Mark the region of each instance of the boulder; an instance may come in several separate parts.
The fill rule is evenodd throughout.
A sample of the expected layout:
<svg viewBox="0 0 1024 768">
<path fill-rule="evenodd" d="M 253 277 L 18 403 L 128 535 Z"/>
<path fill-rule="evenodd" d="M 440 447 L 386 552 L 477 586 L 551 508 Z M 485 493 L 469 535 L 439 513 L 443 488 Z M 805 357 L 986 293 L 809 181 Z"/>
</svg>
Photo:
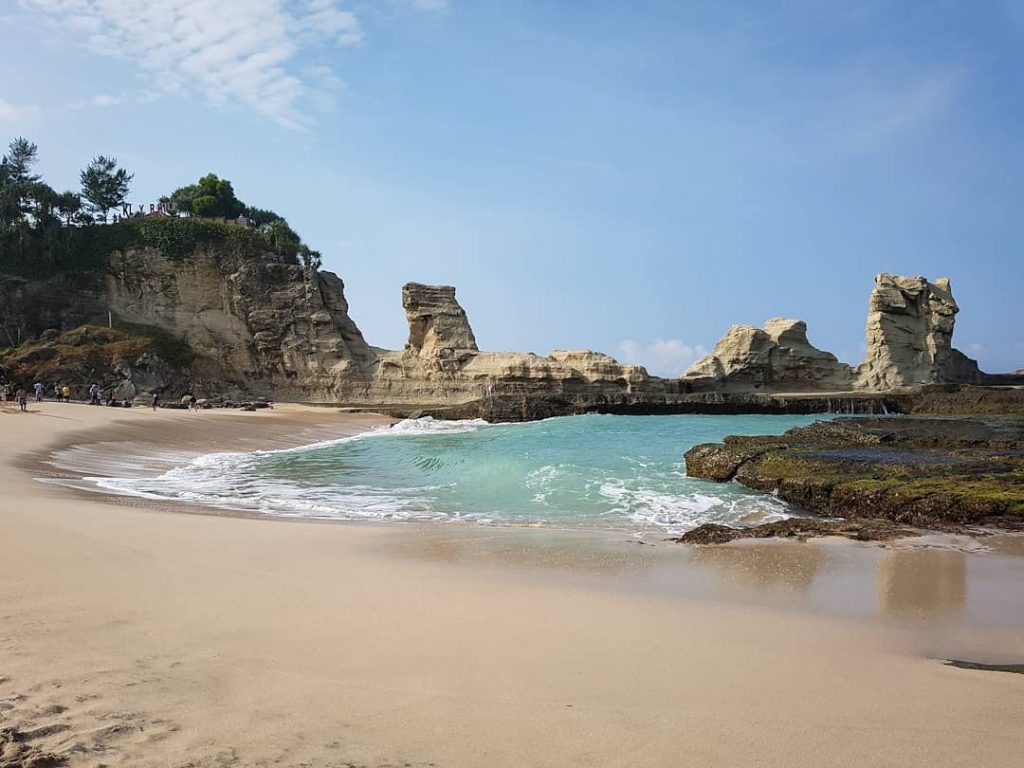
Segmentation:
<svg viewBox="0 0 1024 768">
<path fill-rule="evenodd" d="M 982 376 L 976 363 L 952 347 L 952 338 L 958 306 L 954 300 L 949 278 L 939 278 L 933 283 L 921 276 L 899 276 L 883 273 L 876 276 L 875 285 L 870 298 L 866 332 L 867 353 L 864 362 L 857 368 L 857 387 L 879 390 L 933 383 L 980 383 Z"/>
</svg>

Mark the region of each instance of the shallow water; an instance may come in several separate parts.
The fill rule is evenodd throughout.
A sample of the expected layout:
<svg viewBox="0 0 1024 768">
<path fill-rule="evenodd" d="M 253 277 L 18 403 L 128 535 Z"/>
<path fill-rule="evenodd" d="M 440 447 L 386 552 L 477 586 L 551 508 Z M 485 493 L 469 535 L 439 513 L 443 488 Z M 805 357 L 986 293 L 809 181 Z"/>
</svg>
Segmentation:
<svg viewBox="0 0 1024 768">
<path fill-rule="evenodd" d="M 708 521 L 746 526 L 784 518 L 793 512 L 771 495 L 754 493 L 734 483 L 716 484 L 686 477 L 682 453 L 697 443 L 717 441 L 730 434 L 770 434 L 813 422 L 818 417 L 750 415 L 724 416 L 688 415 L 645 417 L 589 415 L 509 425 L 415 419 L 353 437 L 288 450 L 210 454 L 151 478 L 92 478 L 103 489 L 153 498 L 185 501 L 279 516 L 322 519 L 461 520 L 494 524 L 683 532 Z"/>
</svg>

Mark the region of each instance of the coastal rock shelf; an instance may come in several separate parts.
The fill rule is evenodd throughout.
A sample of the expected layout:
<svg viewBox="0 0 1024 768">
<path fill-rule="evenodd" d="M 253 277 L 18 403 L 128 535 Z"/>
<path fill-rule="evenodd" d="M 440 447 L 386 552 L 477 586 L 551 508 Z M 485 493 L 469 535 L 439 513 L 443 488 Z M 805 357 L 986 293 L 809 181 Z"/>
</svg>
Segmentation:
<svg viewBox="0 0 1024 768">
<path fill-rule="evenodd" d="M 684 455 L 688 475 L 717 482 L 734 480 L 752 489 L 776 493 L 782 499 L 815 513 L 847 519 L 883 519 L 902 525 L 943 528 L 984 525 L 1015 529 L 1024 529 L 1024 420 L 1018 417 L 957 419 L 927 418 L 889 419 L 854 417 L 792 429 L 780 436 L 728 437 L 721 443 L 696 445 Z"/>
</svg>

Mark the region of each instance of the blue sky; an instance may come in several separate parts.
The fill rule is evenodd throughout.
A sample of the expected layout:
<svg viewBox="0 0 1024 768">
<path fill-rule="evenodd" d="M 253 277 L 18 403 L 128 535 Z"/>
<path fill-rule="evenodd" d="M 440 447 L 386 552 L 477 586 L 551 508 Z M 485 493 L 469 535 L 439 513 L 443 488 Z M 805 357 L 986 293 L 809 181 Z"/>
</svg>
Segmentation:
<svg viewBox="0 0 1024 768">
<path fill-rule="evenodd" d="M 408 0 L 345 3 L 338 0 L 197 0 L 144 3 L 113 0 L 0 0 L 6 45 L 0 49 L 0 142 L 22 134 L 39 143 L 44 174 L 54 186 L 75 187 L 78 171 L 95 153 L 113 154 L 136 175 L 131 199 L 145 203 L 210 171 L 231 179 L 243 200 L 280 211 L 346 282 L 352 315 L 372 344 L 400 349 L 406 336 L 399 289 L 407 280 L 454 284 L 484 349 L 534 351 L 583 346 L 644 363 L 655 373 L 676 375 L 734 323 L 760 324 L 777 314 L 805 319 L 812 342 L 853 363 L 861 359 L 868 294 L 877 271 L 951 277 L 960 309 L 954 343 L 992 372 L 1024 367 L 1024 204 L 1024 0 L 949 2 L 796 0 L 788 3 Z"/>
</svg>

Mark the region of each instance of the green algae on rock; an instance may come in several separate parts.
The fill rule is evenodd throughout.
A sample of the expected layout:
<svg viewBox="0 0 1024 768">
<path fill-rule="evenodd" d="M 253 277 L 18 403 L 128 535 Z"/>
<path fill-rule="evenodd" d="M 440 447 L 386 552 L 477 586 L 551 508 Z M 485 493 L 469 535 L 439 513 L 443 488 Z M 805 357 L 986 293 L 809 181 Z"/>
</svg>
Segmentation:
<svg viewBox="0 0 1024 768">
<path fill-rule="evenodd" d="M 846 418 L 793 429 L 780 436 L 728 437 L 720 444 L 701 444 L 685 454 L 688 475 L 718 482 L 734 480 L 755 490 L 776 493 L 781 499 L 816 513 L 847 519 L 885 519 L 898 524 L 931 527 L 983 525 L 1012 528 L 1024 527 L 1024 419 L 1016 417 L 962 419 L 922 418 Z"/>
</svg>

